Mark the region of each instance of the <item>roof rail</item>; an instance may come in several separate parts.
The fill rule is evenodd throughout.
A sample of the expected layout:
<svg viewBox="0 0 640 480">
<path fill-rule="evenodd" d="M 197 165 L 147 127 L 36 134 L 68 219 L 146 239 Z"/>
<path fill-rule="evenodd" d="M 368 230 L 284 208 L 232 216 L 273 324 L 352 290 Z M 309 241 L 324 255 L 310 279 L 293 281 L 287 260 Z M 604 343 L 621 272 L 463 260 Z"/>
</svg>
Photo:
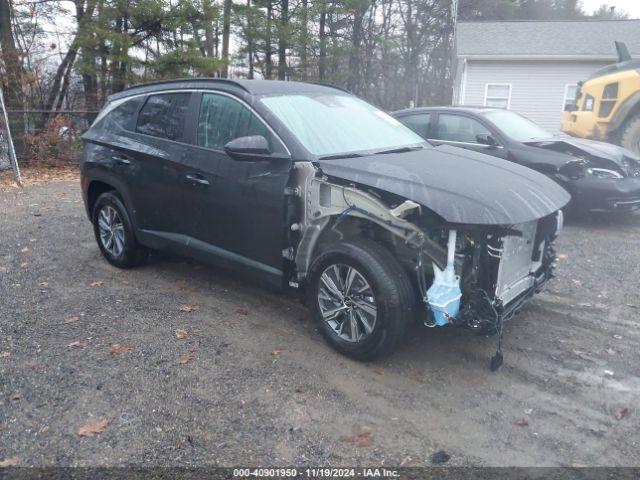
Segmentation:
<svg viewBox="0 0 640 480">
<path fill-rule="evenodd" d="M 225 83 L 236 86 L 247 92 L 250 92 L 247 88 L 240 83 L 233 80 L 227 79 L 218 78 L 210 77 L 195 77 L 191 78 L 180 78 L 156 81 L 144 83 L 132 86 L 122 90 L 124 92 L 148 86 L 184 82 L 208 82 Z"/>
</svg>

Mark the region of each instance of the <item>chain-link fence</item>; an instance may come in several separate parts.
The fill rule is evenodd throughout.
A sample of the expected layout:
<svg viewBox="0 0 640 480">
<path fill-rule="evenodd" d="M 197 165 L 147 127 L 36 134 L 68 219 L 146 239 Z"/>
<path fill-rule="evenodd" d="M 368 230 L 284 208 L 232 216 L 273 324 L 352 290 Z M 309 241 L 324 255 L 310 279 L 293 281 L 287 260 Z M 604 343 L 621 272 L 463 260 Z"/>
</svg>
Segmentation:
<svg viewBox="0 0 640 480">
<path fill-rule="evenodd" d="M 40 110 L 7 110 L 16 154 L 20 165 L 44 165 L 53 166 L 75 164 L 80 159 L 82 145 L 81 136 L 90 126 L 98 112 L 79 110 L 67 110 L 51 112 Z"/>
</svg>

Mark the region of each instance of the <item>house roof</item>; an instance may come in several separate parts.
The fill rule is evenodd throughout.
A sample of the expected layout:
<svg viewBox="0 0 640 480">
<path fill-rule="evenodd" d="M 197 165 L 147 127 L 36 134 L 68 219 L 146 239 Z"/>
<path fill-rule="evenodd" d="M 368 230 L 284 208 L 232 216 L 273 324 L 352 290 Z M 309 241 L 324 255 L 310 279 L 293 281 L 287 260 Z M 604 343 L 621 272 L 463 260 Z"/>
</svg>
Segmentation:
<svg viewBox="0 0 640 480">
<path fill-rule="evenodd" d="M 523 57 L 528 58 L 577 58 L 611 60 L 617 59 L 614 40 L 625 42 L 632 56 L 640 56 L 640 20 L 589 20 L 585 21 L 515 21 L 493 22 L 458 22 L 457 45 L 458 55 L 462 57 L 493 58 Z"/>
</svg>

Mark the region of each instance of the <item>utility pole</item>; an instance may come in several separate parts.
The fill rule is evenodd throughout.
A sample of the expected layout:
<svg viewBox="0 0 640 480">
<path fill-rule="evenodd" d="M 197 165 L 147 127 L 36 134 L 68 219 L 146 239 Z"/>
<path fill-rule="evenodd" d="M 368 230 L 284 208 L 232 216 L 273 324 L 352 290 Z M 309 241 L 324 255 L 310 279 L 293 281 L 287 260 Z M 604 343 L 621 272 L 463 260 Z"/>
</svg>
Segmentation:
<svg viewBox="0 0 640 480">
<path fill-rule="evenodd" d="M 2 165 L 2 160 L 6 157 L 13 171 L 14 178 L 19 186 L 22 186 L 22 181 L 13 143 L 11 135 L 7 109 L 6 110 L 1 84 L 0 86 L 0 155 L 0 168 Z"/>
</svg>

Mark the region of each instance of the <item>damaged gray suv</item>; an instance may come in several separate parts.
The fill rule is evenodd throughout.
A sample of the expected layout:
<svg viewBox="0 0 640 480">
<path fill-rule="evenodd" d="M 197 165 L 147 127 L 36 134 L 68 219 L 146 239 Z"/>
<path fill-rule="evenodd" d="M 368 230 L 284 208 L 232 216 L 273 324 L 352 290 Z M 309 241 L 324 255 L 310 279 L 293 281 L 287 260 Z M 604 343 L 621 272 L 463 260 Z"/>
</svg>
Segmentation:
<svg viewBox="0 0 640 480">
<path fill-rule="evenodd" d="M 113 96 L 83 138 L 85 146 L 81 168 L 83 196 L 100 251 L 111 264 L 125 268 L 144 262 L 149 250 L 165 249 L 236 270 L 267 283 L 304 294 L 321 332 L 335 349 L 354 358 L 368 359 L 390 353 L 399 345 L 409 324 L 417 319 L 429 327 L 451 325 L 501 333 L 503 324 L 551 279 L 555 257 L 553 243 L 562 225 L 562 209 L 570 198 L 567 192 L 543 174 L 481 154 L 449 146 L 434 147 L 384 112 L 337 88 L 293 82 L 194 79 L 136 86 Z"/>
</svg>

